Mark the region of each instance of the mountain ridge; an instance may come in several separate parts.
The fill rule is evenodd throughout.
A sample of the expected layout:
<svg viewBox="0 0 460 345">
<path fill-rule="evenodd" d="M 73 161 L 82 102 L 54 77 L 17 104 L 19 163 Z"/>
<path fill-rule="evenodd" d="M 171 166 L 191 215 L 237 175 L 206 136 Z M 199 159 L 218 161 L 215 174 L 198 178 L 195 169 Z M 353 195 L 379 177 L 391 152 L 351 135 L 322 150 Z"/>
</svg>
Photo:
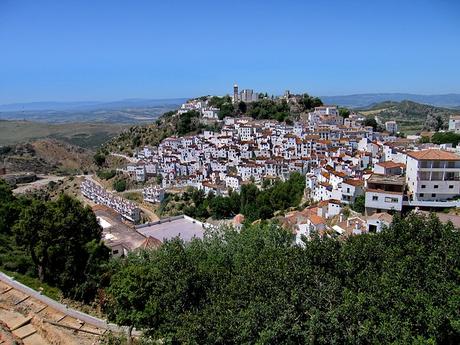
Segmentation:
<svg viewBox="0 0 460 345">
<path fill-rule="evenodd" d="M 460 107 L 460 93 L 434 94 L 425 95 L 423 94 L 401 93 L 364 93 L 362 94 L 339 95 L 335 96 L 319 96 L 325 104 L 332 104 L 352 108 L 363 108 L 368 107 L 373 104 L 388 101 L 400 102 L 406 100 L 412 101 L 418 103 L 441 107 L 450 108 Z"/>
</svg>

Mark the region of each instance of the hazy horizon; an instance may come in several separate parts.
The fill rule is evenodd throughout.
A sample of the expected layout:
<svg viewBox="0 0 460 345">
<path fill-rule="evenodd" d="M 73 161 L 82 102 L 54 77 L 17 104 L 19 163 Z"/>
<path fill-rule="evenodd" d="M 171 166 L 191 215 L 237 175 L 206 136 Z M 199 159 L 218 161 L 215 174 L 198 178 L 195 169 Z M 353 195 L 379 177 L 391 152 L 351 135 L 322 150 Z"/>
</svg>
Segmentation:
<svg viewBox="0 0 460 345">
<path fill-rule="evenodd" d="M 334 0 L 324 2 L 310 1 L 254 1 L 249 3 L 237 0 L 224 4 L 208 1 L 194 1 L 117 3 L 110 1 L 82 1 L 70 3 L 47 0 L 43 1 L 1 1 L 0 6 L 0 43 L 2 47 L 0 58 L 0 104 L 59 101 L 111 101 L 130 98 L 161 99 L 181 98 L 209 94 L 227 95 L 236 81 L 241 87 L 281 95 L 286 89 L 321 96 L 385 93 L 436 94 L 459 93 L 460 67 L 460 46 L 456 43 L 460 34 L 459 15 L 460 3 L 452 0 L 388 1 L 372 2 L 360 0 L 346 2 Z"/>
</svg>

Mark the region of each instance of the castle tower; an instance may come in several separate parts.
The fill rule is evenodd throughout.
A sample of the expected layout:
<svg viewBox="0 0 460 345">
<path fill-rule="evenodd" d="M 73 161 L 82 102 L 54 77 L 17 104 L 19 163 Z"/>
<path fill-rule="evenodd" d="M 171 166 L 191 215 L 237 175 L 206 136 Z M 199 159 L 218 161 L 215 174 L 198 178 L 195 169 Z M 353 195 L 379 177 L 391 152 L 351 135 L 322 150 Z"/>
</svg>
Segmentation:
<svg viewBox="0 0 460 345">
<path fill-rule="evenodd" d="M 234 84 L 233 89 L 233 102 L 236 103 L 239 101 L 239 97 L 238 86 L 237 84 Z"/>
</svg>

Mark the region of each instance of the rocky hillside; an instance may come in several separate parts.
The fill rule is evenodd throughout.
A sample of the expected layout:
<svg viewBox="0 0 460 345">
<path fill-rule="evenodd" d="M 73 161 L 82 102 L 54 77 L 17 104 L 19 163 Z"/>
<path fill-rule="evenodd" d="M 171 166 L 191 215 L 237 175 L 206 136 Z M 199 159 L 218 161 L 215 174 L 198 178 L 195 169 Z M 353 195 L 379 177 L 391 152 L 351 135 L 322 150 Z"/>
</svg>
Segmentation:
<svg viewBox="0 0 460 345">
<path fill-rule="evenodd" d="M 435 131 L 447 127 L 449 116 L 458 112 L 458 111 L 450 109 L 437 107 L 405 100 L 401 102 L 395 102 L 389 101 L 375 104 L 368 108 L 362 109 L 357 112 L 367 116 L 374 116 L 383 123 L 384 122 L 390 120 L 396 120 L 399 124 L 402 131 L 419 131 L 423 129 Z"/>
<path fill-rule="evenodd" d="M 39 140 L 24 144 L 20 144 L 0 147 L 0 162 L 2 162 L 8 173 L 15 172 L 32 172 L 41 174 L 58 173 L 66 174 L 73 173 L 83 173 L 94 168 L 92 159 L 93 153 L 85 149 L 68 144 L 57 140 L 46 139 L 44 140 Z"/>
<path fill-rule="evenodd" d="M 163 139 L 173 135 L 183 136 L 191 134 L 195 134 L 205 129 L 212 130 L 218 129 L 218 124 L 204 124 L 200 122 L 199 113 L 193 111 L 176 117 L 175 112 L 167 112 L 152 124 L 144 125 L 139 125 L 133 126 L 118 135 L 104 145 L 101 150 L 108 152 L 118 152 L 130 155 L 135 148 L 145 145 L 157 146 Z"/>
</svg>

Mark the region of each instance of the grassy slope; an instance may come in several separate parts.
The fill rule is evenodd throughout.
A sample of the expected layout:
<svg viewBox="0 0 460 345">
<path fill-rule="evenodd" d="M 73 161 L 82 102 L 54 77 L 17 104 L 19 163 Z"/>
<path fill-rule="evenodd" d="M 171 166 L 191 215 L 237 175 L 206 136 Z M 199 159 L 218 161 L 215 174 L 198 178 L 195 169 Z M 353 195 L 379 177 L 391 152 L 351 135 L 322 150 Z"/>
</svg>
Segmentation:
<svg viewBox="0 0 460 345">
<path fill-rule="evenodd" d="M 53 124 L 25 121 L 0 121 L 0 145 L 9 145 L 44 138 L 52 138 L 64 141 L 68 143 L 86 148 L 95 148 L 119 133 L 129 126 L 122 124 L 96 123 L 81 123 Z"/>
</svg>

